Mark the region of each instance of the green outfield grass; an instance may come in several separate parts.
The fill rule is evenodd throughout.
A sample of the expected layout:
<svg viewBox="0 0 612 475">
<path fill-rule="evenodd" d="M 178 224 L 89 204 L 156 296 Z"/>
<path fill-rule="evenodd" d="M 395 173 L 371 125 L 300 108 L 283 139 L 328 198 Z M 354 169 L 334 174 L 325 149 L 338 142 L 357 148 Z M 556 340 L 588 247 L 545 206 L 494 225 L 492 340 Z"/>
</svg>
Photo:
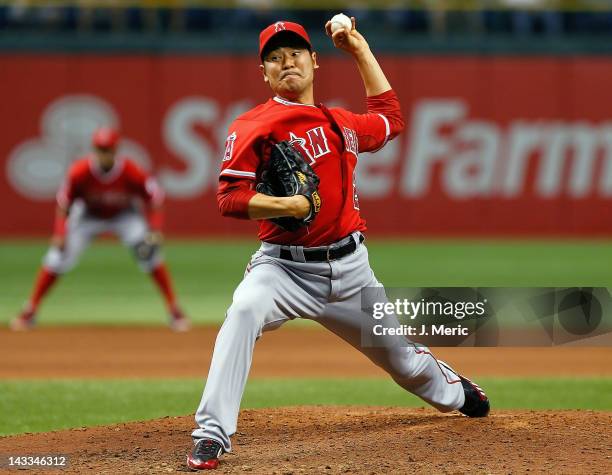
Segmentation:
<svg viewBox="0 0 612 475">
<path fill-rule="evenodd" d="M 406 287 L 433 286 L 587 286 L 612 287 L 610 264 L 612 260 L 612 242 L 596 241 L 472 241 L 370 240 L 368 244 L 371 263 L 379 279 L 387 286 Z M 127 250 L 114 242 L 104 241 L 95 244 L 85 253 L 79 266 L 61 280 L 40 310 L 40 323 L 50 325 L 83 323 L 106 324 L 164 324 L 166 317 L 161 300 L 150 281 L 139 272 Z M 193 320 L 199 323 L 218 323 L 222 320 L 234 289 L 241 279 L 248 259 L 258 246 L 257 241 L 172 241 L 166 245 L 166 256 L 174 276 L 179 297 Z M 0 323 L 6 322 L 18 311 L 29 294 L 34 277 L 46 248 L 44 241 L 0 241 Z"/>
<path fill-rule="evenodd" d="M 40 432 L 75 427 L 100 425 L 129 421 L 192 414 L 198 405 L 203 385 L 202 380 L 80 380 L 0 381 L 0 435 L 28 432 Z M 425 407 L 424 403 L 389 380 L 379 379 L 299 379 L 295 380 L 253 380 L 248 383 L 242 408 L 254 408 L 312 404 L 335 405 L 363 405 Z M 492 401 L 493 409 L 581 409 L 612 410 L 612 378 L 546 379 L 483 378 L 478 381 L 486 390 Z"/>
</svg>

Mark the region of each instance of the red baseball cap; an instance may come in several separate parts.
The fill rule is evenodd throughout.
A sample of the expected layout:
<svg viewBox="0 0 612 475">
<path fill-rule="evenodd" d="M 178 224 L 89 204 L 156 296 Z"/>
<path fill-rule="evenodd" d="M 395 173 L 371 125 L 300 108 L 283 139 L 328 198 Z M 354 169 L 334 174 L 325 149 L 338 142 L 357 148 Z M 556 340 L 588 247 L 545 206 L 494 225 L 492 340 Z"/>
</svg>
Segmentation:
<svg viewBox="0 0 612 475">
<path fill-rule="evenodd" d="M 261 56 L 267 44 L 276 34 L 287 31 L 295 34 L 305 41 L 311 49 L 312 47 L 309 36 L 303 26 L 297 23 L 286 21 L 278 21 L 261 31 L 259 39 L 259 55 Z"/>
<path fill-rule="evenodd" d="M 111 127 L 99 127 L 94 133 L 92 137 L 92 145 L 97 148 L 108 149 L 116 148 L 117 144 L 119 140 L 119 132 L 115 129 Z"/>
</svg>

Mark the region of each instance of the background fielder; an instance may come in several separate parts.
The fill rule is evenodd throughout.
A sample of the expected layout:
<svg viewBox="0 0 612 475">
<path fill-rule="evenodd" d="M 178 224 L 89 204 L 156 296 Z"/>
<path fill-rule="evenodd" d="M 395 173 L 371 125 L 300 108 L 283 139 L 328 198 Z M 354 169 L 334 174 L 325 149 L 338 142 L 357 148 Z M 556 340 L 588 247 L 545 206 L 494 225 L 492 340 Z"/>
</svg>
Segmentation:
<svg viewBox="0 0 612 475">
<path fill-rule="evenodd" d="M 223 216 L 260 220 L 259 236 L 263 245 L 252 257 L 243 280 L 234 293 L 233 300 L 217 338 L 207 382 L 196 416 L 198 427 L 192 434 L 195 445 L 186 461 L 191 469 L 209 469 L 218 467 L 220 454 L 231 450 L 230 437 L 235 433 L 240 403 L 249 372 L 255 343 L 264 331 L 274 329 L 293 318 L 310 318 L 335 333 L 387 371 L 398 384 L 444 412 L 458 409 L 470 416 L 486 416 L 489 410 L 489 402 L 481 389 L 433 357 L 427 348 L 415 346 L 402 337 L 373 337 L 373 347 L 361 347 L 361 330 L 374 322 L 362 309 L 361 288 L 378 287 L 384 292 L 369 266 L 367 251 L 363 243 L 366 226 L 360 215 L 354 176 L 358 153 L 378 150 L 404 128 L 398 100 L 364 38 L 356 31 L 353 18 L 351 29 L 338 29 L 332 36 L 335 46 L 349 52 L 356 60 L 367 94 L 367 114 L 357 114 L 338 108 L 329 109 L 314 102 L 314 71 L 319 67 L 307 33 L 300 24 L 279 21 L 260 32 L 260 53 L 264 79 L 276 96 L 242 115 L 230 126 L 220 177 L 218 200 Z M 269 160 L 272 144 L 289 140 L 310 164 L 320 179 L 321 210 L 311 223 L 311 202 L 301 195 L 286 197 L 269 196 L 254 191 L 254 185 L 262 179 L 261 172 Z M 292 217 L 304 221 L 297 231 L 288 231 L 269 220 L 277 217 Z M 325 28 L 331 36 L 329 21 Z"/>
<path fill-rule="evenodd" d="M 30 298 L 20 315 L 11 322 L 11 328 L 16 331 L 29 329 L 34 325 L 39 304 L 61 274 L 69 271 L 75 266 L 80 255 L 95 237 L 104 233 L 111 233 L 119 237 L 124 245 L 132 249 L 141 270 L 150 274 L 165 301 L 170 317 L 170 326 L 177 331 L 189 330 L 190 323 L 179 307 L 161 251 L 163 214 L 162 209 L 164 193 L 157 181 L 127 157 L 115 156 L 120 137 L 115 129 L 103 127 L 95 131 L 92 138 L 93 153 L 74 162 L 70 168 L 63 184 L 57 194 L 57 209 L 52 244 L 45 257 Z"/>
</svg>

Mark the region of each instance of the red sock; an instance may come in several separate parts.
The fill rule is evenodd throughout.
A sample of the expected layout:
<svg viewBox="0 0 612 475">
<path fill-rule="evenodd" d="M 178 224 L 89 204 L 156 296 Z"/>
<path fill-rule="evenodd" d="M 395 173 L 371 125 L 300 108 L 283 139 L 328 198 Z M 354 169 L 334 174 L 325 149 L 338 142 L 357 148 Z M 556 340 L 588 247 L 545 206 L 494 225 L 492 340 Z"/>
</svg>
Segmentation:
<svg viewBox="0 0 612 475">
<path fill-rule="evenodd" d="M 39 272 L 35 282 L 34 290 L 30 298 L 30 306 L 33 312 L 35 312 L 41 300 L 44 296 L 49 290 L 57 279 L 58 275 L 48 270 L 44 267 L 42 267 Z"/>
<path fill-rule="evenodd" d="M 176 306 L 176 300 L 175 295 L 173 290 L 169 273 L 165 264 L 161 263 L 151 272 L 151 276 L 157 285 L 170 311 L 174 310 Z"/>
</svg>

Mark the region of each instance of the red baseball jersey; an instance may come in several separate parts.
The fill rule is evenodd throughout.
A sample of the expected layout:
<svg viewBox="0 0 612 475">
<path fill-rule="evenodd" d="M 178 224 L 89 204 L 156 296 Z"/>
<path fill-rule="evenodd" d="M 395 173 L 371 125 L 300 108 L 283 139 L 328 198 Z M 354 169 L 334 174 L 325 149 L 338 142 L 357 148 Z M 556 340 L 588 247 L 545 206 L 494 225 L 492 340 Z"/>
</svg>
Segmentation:
<svg viewBox="0 0 612 475">
<path fill-rule="evenodd" d="M 102 218 L 111 218 L 125 210 L 133 207 L 140 202 L 150 206 L 160 206 L 164 198 L 163 191 L 154 178 L 148 174 L 134 162 L 126 158 L 118 157 L 110 171 L 103 172 L 92 154 L 77 160 L 72 164 L 64 181 L 57 194 L 57 202 L 62 208 L 68 209 L 75 199 L 82 199 L 89 214 Z"/>
<path fill-rule="evenodd" d="M 220 176 L 219 203 L 223 214 L 237 217 L 246 218 L 246 204 L 255 192 L 245 193 L 245 187 L 254 188 L 269 157 L 271 144 L 286 140 L 299 150 L 320 178 L 319 193 L 322 202 L 321 211 L 310 225 L 295 232 L 288 232 L 268 220 L 260 220 L 259 238 L 263 241 L 280 244 L 302 245 L 311 247 L 330 244 L 356 231 L 365 231 L 366 222 L 360 215 L 358 198 L 354 174 L 359 152 L 369 152 L 377 150 L 402 130 L 403 124 L 398 100 L 392 90 L 367 99 L 368 113 L 356 114 L 340 108 L 327 109 L 324 105 L 307 105 L 289 102 L 279 97 L 274 97 L 237 118 L 229 128 Z M 232 194 L 239 196 L 238 203 L 232 199 Z"/>
</svg>

